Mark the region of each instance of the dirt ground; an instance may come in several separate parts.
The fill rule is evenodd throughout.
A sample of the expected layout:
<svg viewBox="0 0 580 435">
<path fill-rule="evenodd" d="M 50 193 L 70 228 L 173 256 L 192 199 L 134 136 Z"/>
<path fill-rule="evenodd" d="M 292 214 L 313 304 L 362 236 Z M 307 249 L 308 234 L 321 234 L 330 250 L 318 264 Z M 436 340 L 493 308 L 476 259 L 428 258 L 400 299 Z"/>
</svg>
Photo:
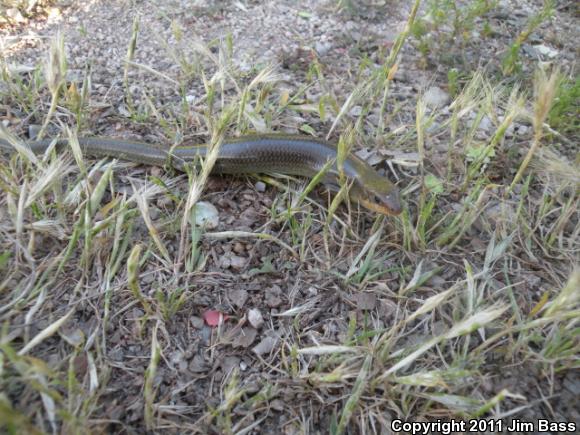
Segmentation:
<svg viewBox="0 0 580 435">
<path fill-rule="evenodd" d="M 432 239 L 421 250 L 405 243 L 403 218 L 378 219 L 370 213 L 341 206 L 333 223 L 325 223 L 329 197 L 324 189 L 316 189 L 304 215 L 284 218 L 283 188 L 303 189 L 304 183 L 253 177 L 212 177 L 208 181 L 202 198 L 220 211 L 216 234 L 231 231 L 266 234 L 284 243 L 252 237 L 202 238 L 198 247 L 202 259 L 191 270 L 165 261 L 145 219 L 139 214 L 131 221 L 129 246 L 111 277 L 112 235 L 96 234 L 89 250 L 81 237 L 58 280 L 18 307 L 2 311 L 2 342 L 19 351 L 33 337 L 67 315 L 66 322 L 27 353 L 43 366 L 46 392 L 17 369 L 18 361 L 3 347 L 4 411 L 13 409 L 40 432 L 155 433 L 392 433 L 392 420 L 420 421 L 470 417 L 485 404 L 491 404 L 479 417 L 580 423 L 580 377 L 578 373 L 578 334 L 568 345 L 570 363 L 559 365 L 544 352 L 559 327 L 524 340 L 514 332 L 488 345 L 487 340 L 533 314 L 547 292 L 551 299 L 566 285 L 578 259 L 578 201 L 573 196 L 564 249 L 552 251 L 527 245 L 521 232 L 503 235 L 514 243 L 486 273 L 489 247 L 509 219 L 500 213 L 501 193 L 490 187 L 483 211 L 455 245 L 438 248 Z M 300 94 L 293 110 L 264 110 L 230 134 L 252 130 L 328 134 L 339 109 L 330 109 L 325 119 L 315 114 L 323 95 L 331 95 L 342 104 L 367 72 L 361 65 L 380 65 L 405 27 L 413 2 L 348 2 L 320 1 L 54 1 L 27 18 L 12 12 L 13 22 L 2 24 L 0 44 L 3 60 L 13 69 L 41 66 L 57 31 L 62 33 L 67 60 L 66 82 L 81 85 L 90 72 L 89 113 L 78 135 L 109 136 L 171 145 L 178 137 L 193 144 L 206 141 L 210 130 L 201 120 L 208 97 L 203 78 L 183 66 L 196 64 L 194 53 L 204 52 L 204 69 L 234 74 L 244 86 L 262 69 L 275 64 L 276 80 L 267 86 L 274 101 Z M 360 125 L 354 150 L 401 187 L 413 227 L 418 220 L 420 157 L 414 132 L 418 97 L 423 95 L 442 112 L 426 130 L 426 170 L 444 179 L 450 157 L 447 124 L 452 114 L 449 70 L 482 71 L 493 82 L 511 87 L 517 81 L 532 100 L 532 71 L 540 64 L 557 63 L 564 75 L 575 77 L 578 49 L 578 8 L 575 2 L 559 2 L 552 18 L 541 24 L 521 46 L 522 66 L 518 78 L 501 76 L 501 56 L 543 4 L 539 1 L 498 1 L 494 9 L 477 20 L 466 43 L 444 26 L 431 36 L 428 53 L 422 53 L 418 37 L 406 40 L 389 91 L 385 118 L 375 107 Z M 66 235 L 37 231 L 32 242 L 28 237 L 35 210 L 26 213 L 24 229 L 17 230 L 7 211 L 0 211 L 2 249 L 12 251 L 18 243 L 34 247 L 30 260 L 9 260 L 24 268 L 12 274 L 3 267 L 0 300 L 9 301 L 19 284 L 28 280 L 32 289 L 52 258 L 66 252 L 78 213 L 73 206 L 50 215 Z M 462 297 L 401 327 L 400 323 L 428 299 L 456 286 L 468 294 L 471 287 L 479 288 L 482 313 L 504 301 L 508 309 L 490 323 L 437 344 L 415 362 L 389 377 L 382 376 L 402 357 L 459 323 Z M 102 204 L 113 203 L 116 194 L 131 195 L 154 177 L 165 182 L 175 197 L 188 197 L 188 177 L 162 168 L 116 163 L 114 179 L 102 197 Z M 533 137 L 532 121 L 522 118 L 514 122 L 496 157 L 486 167 L 486 177 L 497 185 L 509 185 Z M 159 193 L 147 196 L 149 217 L 172 259 L 180 250 L 179 203 Z M 45 92 L 28 109 L 0 101 L 0 118 L 13 134 L 25 139 L 38 133 L 51 99 Z M 128 253 L 137 241 L 148 247 L 139 269 L 140 292 L 156 307 L 177 307 L 152 315 L 129 288 L 126 266 Z M 460 182 L 435 206 L 445 221 L 464 204 Z M 578 137 L 551 137 L 553 147 L 571 163 L 577 157 Z M 47 136 L 61 135 L 64 125 L 71 125 L 71 112 L 60 105 Z M 239 92 L 227 76 L 214 78 L 221 98 Z M 126 71 L 126 59 L 135 23 L 139 23 L 133 65 Z M 490 140 L 495 130 L 482 124 L 473 133 L 483 143 Z M 375 233 L 381 242 L 372 245 L 373 263 L 360 261 Z M 543 188 L 533 184 L 529 202 L 541 203 Z M 347 119 L 356 120 L 364 108 L 356 104 L 348 109 Z M 212 327 L 211 311 L 227 316 L 222 325 Z M 72 187 L 79 168 L 62 179 Z M 330 140 L 337 141 L 345 125 L 332 130 Z M 412 281 L 425 271 L 436 271 L 420 283 Z M 6 189 L 2 203 L 5 210 L 13 206 Z M 489 24 L 491 36 L 480 36 L 483 21 Z M 231 57 L 220 48 L 231 40 Z M 374 135 L 382 122 L 388 135 Z M 445 374 L 429 383 L 426 378 L 436 372 Z M 11 93 L 6 81 L 0 88 L 4 95 Z M 323 72 L 324 79 L 317 79 L 314 65 Z M 93 221 L 106 222 L 105 211 Z M 106 169 L 88 175 L 96 180 Z M 349 412 L 352 397 L 357 405 Z"/>
</svg>

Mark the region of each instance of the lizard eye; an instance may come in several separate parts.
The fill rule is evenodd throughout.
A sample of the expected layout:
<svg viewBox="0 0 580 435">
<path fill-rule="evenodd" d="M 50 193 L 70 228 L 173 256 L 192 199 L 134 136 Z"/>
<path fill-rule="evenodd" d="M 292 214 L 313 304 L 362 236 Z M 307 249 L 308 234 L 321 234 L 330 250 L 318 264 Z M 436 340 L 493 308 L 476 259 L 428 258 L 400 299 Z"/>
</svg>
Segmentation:
<svg viewBox="0 0 580 435">
<path fill-rule="evenodd" d="M 387 195 L 381 196 L 382 197 L 377 196 L 379 203 L 387 207 L 393 214 L 397 215 L 401 213 L 402 207 L 399 195 L 397 191 L 395 191 Z"/>
</svg>

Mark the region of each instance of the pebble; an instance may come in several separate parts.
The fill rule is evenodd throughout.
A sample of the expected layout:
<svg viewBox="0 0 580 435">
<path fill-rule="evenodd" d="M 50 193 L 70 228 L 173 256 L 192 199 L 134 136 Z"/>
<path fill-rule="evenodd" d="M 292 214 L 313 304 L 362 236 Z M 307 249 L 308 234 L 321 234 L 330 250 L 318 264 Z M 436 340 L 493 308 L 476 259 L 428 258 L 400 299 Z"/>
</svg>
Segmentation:
<svg viewBox="0 0 580 435">
<path fill-rule="evenodd" d="M 263 355 L 271 352 L 274 348 L 277 345 L 278 341 L 276 338 L 267 336 L 257 345 L 251 350 L 257 355 Z"/>
<path fill-rule="evenodd" d="M 267 305 L 271 308 L 276 308 L 282 304 L 282 291 L 279 286 L 274 284 L 271 288 L 266 289 L 265 294 L 265 301 Z"/>
<path fill-rule="evenodd" d="M 447 104 L 450 100 L 449 94 L 439 87 L 433 86 L 428 89 L 425 93 L 423 97 L 425 104 L 429 107 L 433 109 Z"/>
<path fill-rule="evenodd" d="M 233 348 L 247 348 L 254 342 L 257 335 L 257 330 L 253 328 L 249 327 L 243 327 L 239 332 L 234 338 L 233 343 Z"/>
<path fill-rule="evenodd" d="M 279 399 L 274 399 L 274 400 L 270 402 L 270 407 L 275 410 L 279 412 L 281 412 L 285 410 L 287 406 L 284 401 L 283 401 Z"/>
<path fill-rule="evenodd" d="M 221 267 L 225 269 L 229 268 L 238 269 L 243 269 L 246 265 L 247 260 L 245 257 L 241 257 L 231 253 L 230 251 L 222 256 L 220 263 Z"/>
<path fill-rule="evenodd" d="M 360 116 L 362 112 L 362 106 L 358 105 L 353 107 L 352 107 L 349 112 L 350 115 L 353 116 Z"/>
<path fill-rule="evenodd" d="M 204 320 L 200 317 L 195 316 L 191 316 L 190 318 L 190 322 L 192 326 L 196 329 L 202 329 L 204 326 Z"/>
<path fill-rule="evenodd" d="M 559 52 L 545 45 L 541 44 L 539 45 L 534 46 L 534 47 L 537 52 L 549 58 L 554 58 L 558 56 Z"/>
<path fill-rule="evenodd" d="M 199 227 L 207 229 L 215 229 L 219 224 L 219 213 L 216 207 L 212 204 L 206 201 L 201 201 L 196 204 L 192 210 L 192 213 L 195 213 L 195 224 Z"/>
<path fill-rule="evenodd" d="M 189 370 L 195 373 L 200 373 L 204 372 L 208 370 L 208 366 L 204 359 L 201 355 L 195 355 L 193 359 L 189 364 Z"/>
<path fill-rule="evenodd" d="M 249 310 L 247 315 L 248 321 L 253 328 L 258 329 L 264 324 L 264 320 L 262 315 L 259 309 L 255 308 Z"/>
<path fill-rule="evenodd" d="M 520 136 L 524 136 L 528 134 L 531 128 L 527 126 L 523 125 L 520 125 L 517 130 L 517 135 Z"/>
<path fill-rule="evenodd" d="M 310 286 L 307 290 L 306 294 L 312 297 L 317 296 L 318 294 L 318 289 L 316 287 Z"/>
<path fill-rule="evenodd" d="M 235 253 L 240 254 L 244 253 L 246 251 L 244 246 L 242 243 L 238 242 L 237 241 L 234 245 L 233 250 Z"/>
<path fill-rule="evenodd" d="M 37 137 L 41 129 L 41 127 L 40 125 L 32 124 L 28 126 L 28 136 L 30 140 L 35 140 Z"/>
<path fill-rule="evenodd" d="M 239 366 L 240 362 L 241 361 L 239 357 L 235 356 L 227 356 L 221 361 L 221 366 L 225 373 L 227 373 L 231 372 L 234 368 Z"/>
<path fill-rule="evenodd" d="M 170 363 L 180 371 L 178 372 L 180 372 L 184 373 L 188 366 L 188 364 L 185 358 L 184 352 L 178 350 L 174 352 L 173 352 L 170 357 Z"/>
<path fill-rule="evenodd" d="M 505 132 L 505 136 L 508 138 L 510 138 L 514 136 L 515 128 L 514 123 L 511 123 L 507 128 Z"/>
<path fill-rule="evenodd" d="M 317 41 L 314 47 L 319 56 L 324 56 L 329 53 L 332 47 L 332 43 L 328 42 Z"/>
<path fill-rule="evenodd" d="M 231 255 L 230 260 L 230 264 L 232 268 L 237 269 L 242 269 L 246 266 L 247 260 L 246 258 L 235 255 Z"/>
<path fill-rule="evenodd" d="M 487 116 L 487 115 L 482 118 L 477 130 L 481 130 L 487 133 L 490 132 L 493 127 L 493 124 L 491 119 Z"/>
</svg>

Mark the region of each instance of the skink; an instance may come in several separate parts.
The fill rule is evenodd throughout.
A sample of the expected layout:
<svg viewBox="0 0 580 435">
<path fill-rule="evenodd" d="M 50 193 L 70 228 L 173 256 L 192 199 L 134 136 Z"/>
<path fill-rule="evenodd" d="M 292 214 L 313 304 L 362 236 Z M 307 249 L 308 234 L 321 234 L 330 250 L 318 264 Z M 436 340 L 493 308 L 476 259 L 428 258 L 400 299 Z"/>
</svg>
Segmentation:
<svg viewBox="0 0 580 435">
<path fill-rule="evenodd" d="M 326 173 L 323 183 L 335 188 L 339 185 L 339 171 L 336 164 L 337 148 L 325 141 L 305 136 L 289 135 L 256 135 L 224 139 L 219 150 L 218 157 L 213 169 L 213 173 L 231 174 L 275 172 L 310 177 L 315 176 L 330 159 L 336 161 Z M 207 155 L 208 145 L 181 145 L 166 149 L 143 142 L 119 140 L 111 138 L 86 137 L 78 139 L 81 148 L 85 154 L 93 156 L 107 156 L 135 162 L 160 166 L 168 164 L 179 170 L 183 169 L 184 163 L 193 162 Z M 350 200 L 359 203 L 367 209 L 386 215 L 397 215 L 402 211 L 398 189 L 386 178 L 378 174 L 367 162 L 351 154 L 345 159 L 342 167 L 343 173 L 352 184 L 349 191 Z M 33 152 L 37 154 L 43 153 L 53 141 L 47 139 L 27 143 Z M 10 153 L 14 152 L 14 148 L 6 141 L 0 138 L 0 149 Z M 68 139 L 57 139 L 57 150 L 68 147 Z"/>
</svg>

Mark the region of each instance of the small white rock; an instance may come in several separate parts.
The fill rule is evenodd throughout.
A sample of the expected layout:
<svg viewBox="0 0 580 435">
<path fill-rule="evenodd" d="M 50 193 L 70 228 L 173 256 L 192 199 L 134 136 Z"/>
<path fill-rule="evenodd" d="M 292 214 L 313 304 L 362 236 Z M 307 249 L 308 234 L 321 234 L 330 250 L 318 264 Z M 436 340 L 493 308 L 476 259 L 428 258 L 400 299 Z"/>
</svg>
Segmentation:
<svg viewBox="0 0 580 435">
<path fill-rule="evenodd" d="M 358 105 L 353 107 L 352 107 L 349 113 L 352 116 L 360 116 L 362 112 L 362 106 Z"/>
<path fill-rule="evenodd" d="M 214 205 L 208 202 L 204 201 L 200 201 L 193 207 L 192 213 L 195 213 L 195 222 L 196 226 L 202 227 L 206 229 L 214 229 L 218 226 L 219 222 L 219 215 L 218 211 Z"/>
<path fill-rule="evenodd" d="M 539 53 L 550 58 L 553 58 L 557 56 L 559 52 L 556 50 L 552 49 L 552 48 L 542 44 L 534 46 L 534 47 Z"/>
<path fill-rule="evenodd" d="M 270 337 L 265 337 L 261 342 L 252 349 L 253 352 L 258 355 L 261 355 L 269 353 L 273 350 L 276 345 L 278 341 L 276 338 Z"/>
<path fill-rule="evenodd" d="M 266 184 L 264 182 L 260 181 L 259 181 L 255 183 L 255 188 L 257 192 L 265 192 L 266 188 Z"/>
<path fill-rule="evenodd" d="M 260 311 L 259 310 L 254 308 L 249 310 L 247 315 L 248 321 L 253 328 L 258 329 L 263 325 L 264 321 L 263 317 Z"/>
<path fill-rule="evenodd" d="M 483 130 L 485 132 L 489 132 L 493 128 L 493 124 L 491 119 L 490 119 L 487 115 L 482 118 L 480 123 L 478 127 L 479 130 Z"/>
<path fill-rule="evenodd" d="M 517 130 L 517 134 L 520 136 L 524 136 L 528 134 L 531 128 L 527 126 L 523 125 L 519 125 Z"/>
<path fill-rule="evenodd" d="M 425 103 L 428 107 L 432 108 L 436 108 L 444 105 L 449 102 L 450 98 L 449 94 L 442 89 L 436 86 L 433 86 L 426 91 L 423 97 Z"/>
<path fill-rule="evenodd" d="M 242 269 L 246 266 L 247 262 L 247 259 L 243 257 L 235 255 L 232 255 L 230 258 L 231 263 L 230 263 L 232 268 L 237 269 Z"/>
<path fill-rule="evenodd" d="M 333 45 L 329 42 L 325 42 L 317 41 L 315 44 L 315 49 L 317 53 L 321 56 L 325 56 L 329 52 Z"/>
</svg>

